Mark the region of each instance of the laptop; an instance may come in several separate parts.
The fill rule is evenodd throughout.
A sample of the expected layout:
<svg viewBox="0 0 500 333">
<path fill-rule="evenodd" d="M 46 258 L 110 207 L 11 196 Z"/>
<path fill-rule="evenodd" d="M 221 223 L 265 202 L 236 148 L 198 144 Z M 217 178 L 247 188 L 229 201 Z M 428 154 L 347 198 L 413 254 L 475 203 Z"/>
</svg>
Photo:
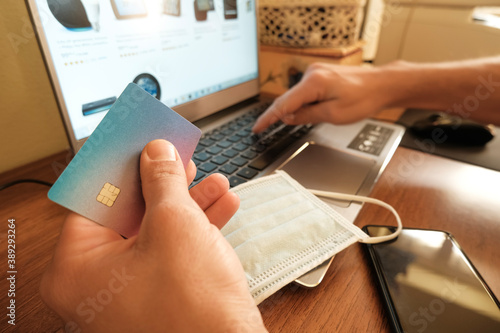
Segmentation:
<svg viewBox="0 0 500 333">
<path fill-rule="evenodd" d="M 329 124 L 294 126 L 276 124 L 260 135 L 253 135 L 250 130 L 255 120 L 273 101 L 259 97 L 258 22 L 258 11 L 255 0 L 26 0 L 72 150 L 76 153 L 129 82 L 134 82 L 200 128 L 203 135 L 193 157 L 198 167 L 195 184 L 211 173 L 219 172 L 227 176 L 232 186 L 269 174 L 278 169 L 284 170 L 308 188 L 362 195 L 368 195 L 396 149 L 404 132 L 403 127 L 368 119 L 354 124 L 339 126 Z M 325 201 L 352 222 L 363 206 L 357 202 Z M 331 261 L 331 259 L 296 281 L 304 286 L 313 287 L 320 283 Z"/>
</svg>

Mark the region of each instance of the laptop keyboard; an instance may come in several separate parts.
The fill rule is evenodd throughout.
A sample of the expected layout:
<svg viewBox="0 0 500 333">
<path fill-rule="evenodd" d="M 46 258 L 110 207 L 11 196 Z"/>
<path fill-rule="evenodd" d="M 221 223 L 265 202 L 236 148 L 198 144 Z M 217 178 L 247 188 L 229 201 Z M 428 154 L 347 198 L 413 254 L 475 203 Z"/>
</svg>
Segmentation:
<svg viewBox="0 0 500 333">
<path fill-rule="evenodd" d="M 252 110 L 237 118 L 226 123 L 202 136 L 192 158 L 197 167 L 197 173 L 191 186 L 195 185 L 212 173 L 223 173 L 229 180 L 230 186 L 233 187 L 252 179 L 256 177 L 290 146 L 309 132 L 312 126 L 308 125 L 289 126 L 279 122 L 273 125 L 263 132 L 258 134 L 253 134 L 251 130 L 255 121 L 268 105 L 259 105 Z"/>
</svg>

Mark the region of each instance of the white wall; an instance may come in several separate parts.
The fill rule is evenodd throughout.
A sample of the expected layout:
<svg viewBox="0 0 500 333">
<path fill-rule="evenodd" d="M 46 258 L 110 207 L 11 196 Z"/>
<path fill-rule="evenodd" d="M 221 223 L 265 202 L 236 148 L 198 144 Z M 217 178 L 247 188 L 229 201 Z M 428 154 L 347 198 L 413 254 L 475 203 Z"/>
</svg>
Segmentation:
<svg viewBox="0 0 500 333">
<path fill-rule="evenodd" d="M 473 6 L 439 5 L 421 5 L 420 2 L 408 5 L 394 2 L 386 5 L 384 13 L 384 21 L 382 25 L 377 55 L 374 64 L 383 64 L 398 59 L 420 62 L 455 60 L 488 56 L 500 54 L 500 27 L 492 27 L 472 19 Z M 459 2 L 464 0 L 441 0 L 441 2 Z"/>
</svg>

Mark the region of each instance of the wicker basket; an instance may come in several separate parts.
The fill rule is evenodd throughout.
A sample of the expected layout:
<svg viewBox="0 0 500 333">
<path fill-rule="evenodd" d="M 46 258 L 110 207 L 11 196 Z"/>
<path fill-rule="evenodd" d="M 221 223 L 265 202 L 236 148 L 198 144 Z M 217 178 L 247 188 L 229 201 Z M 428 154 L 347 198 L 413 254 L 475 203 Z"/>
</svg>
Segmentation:
<svg viewBox="0 0 500 333">
<path fill-rule="evenodd" d="M 260 38 L 261 43 L 266 45 L 285 46 L 302 48 L 309 47 L 342 47 L 351 45 L 359 40 L 359 31 L 363 16 L 363 8 L 366 0 L 260 0 L 259 4 Z"/>
</svg>

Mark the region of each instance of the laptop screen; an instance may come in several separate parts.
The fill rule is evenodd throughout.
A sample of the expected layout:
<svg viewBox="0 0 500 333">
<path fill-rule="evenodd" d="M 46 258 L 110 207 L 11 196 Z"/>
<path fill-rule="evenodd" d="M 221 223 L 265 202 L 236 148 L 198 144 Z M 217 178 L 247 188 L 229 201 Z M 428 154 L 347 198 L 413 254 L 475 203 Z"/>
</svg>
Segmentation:
<svg viewBox="0 0 500 333">
<path fill-rule="evenodd" d="M 258 63 L 255 0 L 28 0 L 33 20 L 70 139 L 79 142 L 88 137 L 129 82 L 134 82 L 191 121 L 258 93 Z M 253 89 L 237 96 L 229 91 L 250 82 Z M 195 102 L 205 100 L 202 108 Z M 78 144 L 72 143 L 73 149 L 78 150 Z M 201 108 L 201 112 L 194 111 Z"/>
</svg>

